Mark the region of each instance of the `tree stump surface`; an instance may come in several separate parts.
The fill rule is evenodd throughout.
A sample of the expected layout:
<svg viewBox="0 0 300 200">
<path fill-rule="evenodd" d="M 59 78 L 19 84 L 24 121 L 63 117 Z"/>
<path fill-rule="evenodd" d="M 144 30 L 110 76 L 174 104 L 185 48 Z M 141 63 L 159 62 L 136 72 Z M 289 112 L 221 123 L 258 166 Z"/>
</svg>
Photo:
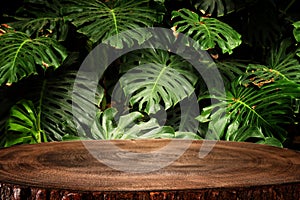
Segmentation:
<svg viewBox="0 0 300 200">
<path fill-rule="evenodd" d="M 164 152 L 157 156 L 174 159 L 169 165 L 154 171 L 134 172 L 134 169 L 147 164 L 145 168 L 150 166 L 145 155 L 141 160 L 136 160 L 136 165 L 131 165 L 133 172 L 119 170 L 104 163 L 100 155 L 105 155 L 119 165 L 127 166 L 125 161 L 122 165 L 123 154 L 116 153 L 111 151 L 111 144 L 125 152 L 145 154 L 160 150 L 169 144 L 171 140 L 117 140 L 113 141 L 87 141 L 57 142 L 29 145 L 24 145 L 0 149 L 0 199 L 4 200 L 11 199 L 15 200 L 30 199 L 42 200 L 101 199 L 260 199 L 287 199 L 296 200 L 300 199 L 300 152 L 269 146 L 250 143 L 218 141 L 215 145 L 211 141 L 211 148 L 202 151 L 207 151 L 207 156 L 199 158 L 199 153 L 204 141 L 191 141 L 190 145 L 178 159 L 173 158 L 173 151 Z M 187 140 L 174 140 L 174 153 Z M 153 162 L 153 166 L 158 166 L 164 162 L 161 161 Z M 96 156 L 90 153 L 97 152 Z"/>
</svg>

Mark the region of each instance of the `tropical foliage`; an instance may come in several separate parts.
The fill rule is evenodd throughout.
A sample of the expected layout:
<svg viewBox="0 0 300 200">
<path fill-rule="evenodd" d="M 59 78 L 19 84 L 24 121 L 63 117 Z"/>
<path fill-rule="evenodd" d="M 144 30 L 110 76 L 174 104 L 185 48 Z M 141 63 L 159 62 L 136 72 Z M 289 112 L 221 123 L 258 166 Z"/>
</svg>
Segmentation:
<svg viewBox="0 0 300 200">
<path fill-rule="evenodd" d="M 290 130 L 299 121 L 300 77 L 300 14 L 292 8 L 299 6 L 295 0 L 284 2 L 273 0 L 222 0 L 192 0 L 188 1 L 154 0 L 102 0 L 25 0 L 20 4 L 9 8 L 2 7 L 4 14 L 0 20 L 0 146 L 9 146 L 27 143 L 31 144 L 52 141 L 91 139 L 174 138 L 197 139 L 210 139 L 253 142 L 278 146 L 289 146 L 289 142 L 295 133 Z M 205 82 L 207 77 L 202 77 L 190 62 L 170 50 L 150 48 L 129 52 L 113 61 L 100 78 L 92 71 L 78 72 L 86 57 L 98 44 L 102 43 L 116 50 L 143 44 L 158 36 L 140 30 L 152 27 L 162 27 L 173 31 L 164 39 L 176 42 L 180 34 L 192 38 L 195 44 L 185 43 L 187 49 L 191 47 L 205 51 L 216 65 L 224 83 L 225 95 L 217 88 L 208 88 Z M 119 38 L 119 34 L 129 30 L 131 34 Z M 97 61 L 105 63 L 107 58 L 104 56 Z M 204 70 L 210 70 L 209 66 Z"/>
</svg>

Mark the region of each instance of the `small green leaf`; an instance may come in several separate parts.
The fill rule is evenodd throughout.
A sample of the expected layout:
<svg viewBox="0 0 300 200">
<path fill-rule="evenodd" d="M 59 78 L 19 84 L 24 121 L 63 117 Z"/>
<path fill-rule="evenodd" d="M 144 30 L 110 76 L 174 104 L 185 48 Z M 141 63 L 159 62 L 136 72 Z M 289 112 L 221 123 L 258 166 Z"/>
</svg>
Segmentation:
<svg viewBox="0 0 300 200">
<path fill-rule="evenodd" d="M 256 143 L 260 144 L 264 144 L 273 146 L 277 147 L 281 147 L 282 148 L 283 146 L 281 142 L 277 139 L 273 137 L 266 137 L 265 139 L 258 142 Z"/>
<path fill-rule="evenodd" d="M 300 21 L 296 21 L 298 22 L 293 23 L 294 28 L 293 33 L 295 38 L 297 42 L 300 42 Z"/>
<path fill-rule="evenodd" d="M 298 49 L 296 53 L 297 56 L 300 57 L 300 49 Z"/>
<path fill-rule="evenodd" d="M 235 133 L 238 131 L 240 124 L 238 121 L 235 121 L 233 122 L 228 126 L 227 131 L 225 137 L 226 140 L 228 141 L 233 140 L 233 141 L 235 140 L 231 138 L 235 138 Z"/>
<path fill-rule="evenodd" d="M 15 105 L 11 108 L 10 115 L 7 121 L 6 130 L 6 141 L 5 145 L 6 147 L 21 143 L 31 143 L 29 144 L 39 143 L 43 141 L 47 141 L 46 136 L 40 125 L 40 113 L 38 113 L 33 104 L 32 101 L 22 100 Z"/>
<path fill-rule="evenodd" d="M 154 0 L 154 2 L 163 3 L 166 1 L 164 0 Z"/>
<path fill-rule="evenodd" d="M 200 140 L 204 138 L 202 138 L 198 135 L 196 133 L 188 132 L 175 132 L 175 138 L 188 139 L 193 139 L 193 140 L 195 139 Z"/>
</svg>

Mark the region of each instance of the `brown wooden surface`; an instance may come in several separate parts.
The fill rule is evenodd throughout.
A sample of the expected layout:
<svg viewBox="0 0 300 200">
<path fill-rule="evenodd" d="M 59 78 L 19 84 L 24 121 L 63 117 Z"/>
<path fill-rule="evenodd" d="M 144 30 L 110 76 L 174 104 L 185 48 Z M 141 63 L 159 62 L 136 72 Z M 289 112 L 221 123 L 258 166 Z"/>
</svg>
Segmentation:
<svg viewBox="0 0 300 200">
<path fill-rule="evenodd" d="M 92 156 L 81 141 L 75 142 L 57 142 L 34 145 L 26 145 L 8 148 L 0 150 L 0 199 L 65 199 L 191 199 L 291 199 L 295 200 L 300 199 L 300 153 L 295 151 L 268 146 L 249 143 L 223 142 L 219 141 L 208 155 L 201 160 L 198 156 L 202 141 L 194 141 L 189 148 L 181 157 L 170 165 L 157 171 L 144 173 L 129 173 L 116 170 L 107 166 Z M 169 140 L 121 140 L 113 142 L 116 146 L 127 151 L 136 152 L 150 152 L 162 148 L 168 144 Z M 104 154 L 110 154 L 109 146 L 105 145 L 109 141 L 88 141 L 89 148 L 100 150 Z M 177 139 L 178 148 L 183 141 Z M 172 152 L 168 152 L 164 156 L 172 156 Z M 113 159 L 117 159 L 117 155 L 111 155 Z"/>
</svg>

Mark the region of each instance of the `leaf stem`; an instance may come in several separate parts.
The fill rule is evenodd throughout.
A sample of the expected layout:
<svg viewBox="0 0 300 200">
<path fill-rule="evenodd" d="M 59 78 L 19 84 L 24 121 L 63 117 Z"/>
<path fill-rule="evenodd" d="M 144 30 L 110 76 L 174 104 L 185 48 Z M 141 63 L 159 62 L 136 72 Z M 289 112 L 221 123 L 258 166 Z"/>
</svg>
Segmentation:
<svg viewBox="0 0 300 200">
<path fill-rule="evenodd" d="M 116 16 L 113 9 L 110 10 L 110 11 L 112 15 L 114 23 L 115 29 L 117 36 L 118 38 L 118 32 L 119 34 L 118 29 L 118 28 Z"/>
<path fill-rule="evenodd" d="M 296 1 L 297 0 L 292 0 L 285 9 L 284 12 L 285 14 L 289 9 Z"/>
<path fill-rule="evenodd" d="M 22 42 L 17 50 L 13 59 L 13 67 L 15 67 L 16 60 L 20 51 L 25 44 L 30 41 L 32 40 L 29 39 L 27 39 Z"/>
<path fill-rule="evenodd" d="M 157 86 L 159 81 L 167 68 L 167 66 L 163 66 L 163 67 L 156 79 L 151 91 L 151 94 L 153 94 L 155 90 L 155 89 Z"/>
</svg>

